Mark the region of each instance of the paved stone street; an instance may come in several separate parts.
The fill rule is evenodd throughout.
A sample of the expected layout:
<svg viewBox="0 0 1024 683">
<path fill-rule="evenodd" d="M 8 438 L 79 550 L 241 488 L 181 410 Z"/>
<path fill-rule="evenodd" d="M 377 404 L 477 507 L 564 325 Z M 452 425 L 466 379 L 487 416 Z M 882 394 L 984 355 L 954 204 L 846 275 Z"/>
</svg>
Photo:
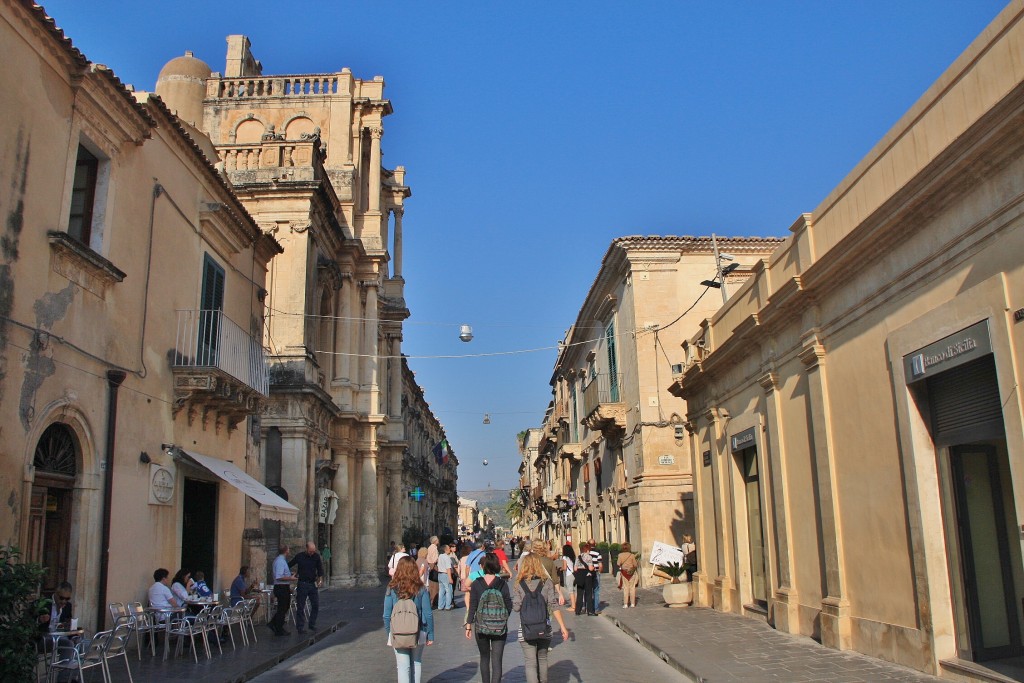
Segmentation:
<svg viewBox="0 0 1024 683">
<path fill-rule="evenodd" d="M 392 650 L 386 646 L 382 618 L 382 590 L 375 595 L 360 592 L 360 603 L 346 606 L 346 624 L 312 647 L 253 680 L 267 683 L 284 681 L 297 683 L 344 680 L 363 681 L 389 681 L 395 679 L 395 661 Z M 620 630 L 609 620 L 598 617 L 575 616 L 564 611 L 571 634 L 570 642 L 563 642 L 557 634 L 550 657 L 549 680 L 553 683 L 576 683 L 584 681 L 645 681 L 670 683 L 689 680 Z M 461 608 L 448 612 L 435 612 L 436 643 L 424 651 L 423 682 L 450 683 L 479 681 L 478 654 L 474 641 L 465 639 L 462 628 L 465 612 Z M 525 679 L 522 649 L 511 632 L 503 660 L 503 683 L 522 683 Z M 509 628 L 518 627 L 518 615 L 513 614 Z M 457 594 L 457 604 L 463 605 L 462 596 Z"/>
</svg>

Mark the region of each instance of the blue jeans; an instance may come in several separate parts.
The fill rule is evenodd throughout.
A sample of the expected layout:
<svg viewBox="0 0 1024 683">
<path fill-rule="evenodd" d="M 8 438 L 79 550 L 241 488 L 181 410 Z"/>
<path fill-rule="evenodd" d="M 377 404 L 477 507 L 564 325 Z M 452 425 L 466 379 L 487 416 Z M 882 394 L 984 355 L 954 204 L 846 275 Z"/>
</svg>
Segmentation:
<svg viewBox="0 0 1024 683">
<path fill-rule="evenodd" d="M 439 595 L 438 608 L 442 610 L 453 608 L 454 593 L 453 586 L 450 577 L 446 574 L 439 574 L 439 585 L 440 591 Z"/>
<path fill-rule="evenodd" d="M 594 612 L 599 611 L 600 607 L 600 582 L 599 575 L 595 573 L 594 575 L 593 588 L 593 594 Z"/>
<path fill-rule="evenodd" d="M 421 678 L 422 660 L 424 649 L 424 644 L 416 647 L 407 649 L 394 649 L 397 666 L 398 683 L 420 683 Z"/>
<path fill-rule="evenodd" d="M 310 604 L 309 627 L 313 629 L 317 622 L 319 601 L 318 590 L 314 582 L 299 581 L 296 591 L 296 629 L 301 632 L 305 627 L 305 606 L 307 598 Z"/>
</svg>

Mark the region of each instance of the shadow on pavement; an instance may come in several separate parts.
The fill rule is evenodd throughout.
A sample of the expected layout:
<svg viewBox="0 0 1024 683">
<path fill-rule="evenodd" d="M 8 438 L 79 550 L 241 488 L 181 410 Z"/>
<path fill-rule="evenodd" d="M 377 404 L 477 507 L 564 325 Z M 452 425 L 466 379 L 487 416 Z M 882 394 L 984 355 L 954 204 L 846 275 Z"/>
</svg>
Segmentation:
<svg viewBox="0 0 1024 683">
<path fill-rule="evenodd" d="M 578 669 L 572 661 L 565 660 L 563 661 L 555 662 L 549 665 L 548 674 L 549 683 L 569 683 L 573 681 L 580 683 L 582 680 Z"/>
<path fill-rule="evenodd" d="M 458 667 L 451 669 L 431 678 L 427 683 L 464 683 L 473 679 L 477 674 L 479 670 L 479 664 L 476 662 L 466 662 Z"/>
</svg>

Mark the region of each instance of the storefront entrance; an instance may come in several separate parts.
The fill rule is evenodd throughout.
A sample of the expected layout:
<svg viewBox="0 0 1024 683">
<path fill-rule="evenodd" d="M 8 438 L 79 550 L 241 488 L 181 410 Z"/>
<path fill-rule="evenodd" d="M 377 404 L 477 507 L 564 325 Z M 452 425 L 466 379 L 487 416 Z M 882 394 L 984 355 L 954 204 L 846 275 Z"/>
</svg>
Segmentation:
<svg viewBox="0 0 1024 683">
<path fill-rule="evenodd" d="M 963 581 L 962 611 L 966 618 L 972 659 L 979 661 L 1015 656 L 1021 654 L 1021 633 L 1018 606 L 1020 602 L 1014 579 L 1014 569 L 1021 567 L 1019 544 L 1012 536 L 1014 511 L 1004 444 L 997 442 L 993 444 L 979 443 L 953 446 L 950 450 L 950 466 Z"/>
<path fill-rule="evenodd" d="M 766 607 L 767 603 L 765 560 L 762 512 L 759 484 L 759 474 L 756 448 L 745 448 L 736 455 L 742 472 L 747 513 L 748 538 L 751 578 L 751 596 L 755 604 Z"/>
<path fill-rule="evenodd" d="M 183 500 L 182 543 L 181 567 L 188 569 L 194 575 L 196 571 L 203 571 L 208 584 L 216 580 L 223 581 L 226 577 L 216 576 L 215 555 L 218 483 L 197 479 L 185 478 Z"/>
<path fill-rule="evenodd" d="M 73 431 L 66 424 L 54 423 L 44 431 L 36 448 L 33 462 L 35 473 L 32 489 L 29 519 L 29 545 L 25 560 L 41 563 L 47 570 L 42 582 L 43 595 L 48 595 L 54 591 L 58 583 L 69 579 L 69 566 L 71 526 L 78 455 L 78 443 Z"/>
</svg>

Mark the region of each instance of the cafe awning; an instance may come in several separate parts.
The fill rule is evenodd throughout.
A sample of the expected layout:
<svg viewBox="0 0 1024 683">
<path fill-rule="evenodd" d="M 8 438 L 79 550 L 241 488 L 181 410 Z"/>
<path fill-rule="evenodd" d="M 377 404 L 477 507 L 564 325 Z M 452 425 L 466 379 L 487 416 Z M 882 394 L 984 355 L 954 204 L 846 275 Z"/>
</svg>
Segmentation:
<svg viewBox="0 0 1024 683">
<path fill-rule="evenodd" d="M 180 452 L 187 460 L 217 476 L 249 497 L 258 505 L 261 518 L 286 522 L 297 522 L 298 508 L 286 501 L 229 461 L 182 450 Z"/>
</svg>

